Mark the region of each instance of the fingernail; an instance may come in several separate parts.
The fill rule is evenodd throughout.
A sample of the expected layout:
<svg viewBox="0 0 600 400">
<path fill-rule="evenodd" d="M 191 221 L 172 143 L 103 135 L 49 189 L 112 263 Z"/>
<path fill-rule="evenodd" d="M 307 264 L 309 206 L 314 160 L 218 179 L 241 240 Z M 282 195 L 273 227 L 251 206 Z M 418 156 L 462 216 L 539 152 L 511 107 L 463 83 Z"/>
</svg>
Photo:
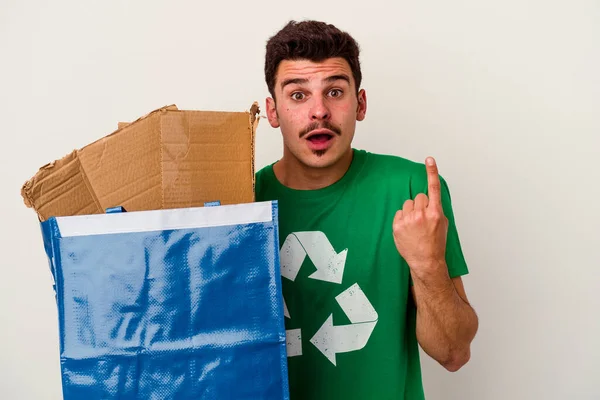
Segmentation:
<svg viewBox="0 0 600 400">
<path fill-rule="evenodd" d="M 426 161 L 428 165 L 433 165 L 434 163 L 434 159 L 432 157 L 428 157 Z"/>
</svg>

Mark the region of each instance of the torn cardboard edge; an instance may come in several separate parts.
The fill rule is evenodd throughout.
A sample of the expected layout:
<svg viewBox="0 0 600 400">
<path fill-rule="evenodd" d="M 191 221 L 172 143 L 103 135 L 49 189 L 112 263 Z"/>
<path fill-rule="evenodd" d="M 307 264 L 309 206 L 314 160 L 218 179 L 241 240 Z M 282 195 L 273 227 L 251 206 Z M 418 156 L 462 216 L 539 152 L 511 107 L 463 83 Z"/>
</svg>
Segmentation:
<svg viewBox="0 0 600 400">
<path fill-rule="evenodd" d="M 255 175 L 255 136 L 260 118 L 258 102 L 254 102 L 247 112 L 179 110 L 176 105 L 161 107 L 129 123 L 120 122 L 116 131 L 40 168 L 37 173 L 22 186 L 21 192 L 25 205 L 35 210 L 41 222 L 52 217 L 104 213 L 107 208 L 121 206 L 130 211 L 203 206 L 206 202 L 219 201 L 223 204 L 234 204 L 254 201 Z"/>
</svg>

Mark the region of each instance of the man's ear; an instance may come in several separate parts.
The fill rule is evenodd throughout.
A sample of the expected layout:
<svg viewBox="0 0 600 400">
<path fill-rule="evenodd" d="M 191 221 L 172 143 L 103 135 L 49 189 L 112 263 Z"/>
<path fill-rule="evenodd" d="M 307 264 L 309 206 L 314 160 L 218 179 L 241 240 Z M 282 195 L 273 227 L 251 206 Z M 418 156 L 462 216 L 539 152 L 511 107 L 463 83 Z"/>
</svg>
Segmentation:
<svg viewBox="0 0 600 400">
<path fill-rule="evenodd" d="M 276 109 L 276 104 L 274 99 L 270 97 L 266 99 L 266 103 L 267 117 L 270 124 L 273 128 L 278 128 L 279 124 L 278 117 Z"/>
<path fill-rule="evenodd" d="M 364 89 L 361 89 L 358 94 L 357 97 L 358 101 L 357 110 L 357 121 L 361 121 L 365 119 L 367 107 L 367 100 L 366 93 Z"/>
</svg>

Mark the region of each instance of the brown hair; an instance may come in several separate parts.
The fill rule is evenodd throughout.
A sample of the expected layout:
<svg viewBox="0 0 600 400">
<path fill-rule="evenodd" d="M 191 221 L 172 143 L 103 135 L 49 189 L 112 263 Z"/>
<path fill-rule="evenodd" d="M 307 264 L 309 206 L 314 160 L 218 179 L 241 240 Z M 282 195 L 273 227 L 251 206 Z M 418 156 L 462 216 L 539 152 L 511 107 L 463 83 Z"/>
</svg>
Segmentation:
<svg viewBox="0 0 600 400">
<path fill-rule="evenodd" d="M 268 40 L 266 47 L 265 68 L 265 77 L 269 92 L 275 99 L 274 91 L 278 66 L 284 60 L 307 59 L 314 62 L 324 61 L 329 58 L 338 57 L 344 58 L 351 68 L 357 91 L 359 90 L 362 78 L 359 59 L 360 50 L 356 41 L 347 33 L 340 30 L 333 25 L 317 21 L 304 21 L 300 22 L 290 21 L 286 26 Z"/>
</svg>

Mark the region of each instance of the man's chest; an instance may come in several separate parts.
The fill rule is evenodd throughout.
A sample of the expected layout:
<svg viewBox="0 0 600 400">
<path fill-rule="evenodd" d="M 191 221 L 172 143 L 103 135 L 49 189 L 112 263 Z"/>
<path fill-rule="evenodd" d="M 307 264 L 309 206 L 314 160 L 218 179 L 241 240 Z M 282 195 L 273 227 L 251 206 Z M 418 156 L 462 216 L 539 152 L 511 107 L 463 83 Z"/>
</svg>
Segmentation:
<svg viewBox="0 0 600 400">
<path fill-rule="evenodd" d="M 394 246 L 392 234 L 393 213 L 385 209 L 339 204 L 333 206 L 292 208 L 290 204 L 284 204 L 280 220 L 280 258 L 283 292 L 286 309 L 286 329 L 289 335 L 288 352 L 293 357 L 302 355 L 326 362 L 336 362 L 332 352 L 345 353 L 358 350 L 367 344 L 377 325 L 385 325 L 390 318 L 397 320 L 408 285 L 408 274 Z"/>
</svg>

